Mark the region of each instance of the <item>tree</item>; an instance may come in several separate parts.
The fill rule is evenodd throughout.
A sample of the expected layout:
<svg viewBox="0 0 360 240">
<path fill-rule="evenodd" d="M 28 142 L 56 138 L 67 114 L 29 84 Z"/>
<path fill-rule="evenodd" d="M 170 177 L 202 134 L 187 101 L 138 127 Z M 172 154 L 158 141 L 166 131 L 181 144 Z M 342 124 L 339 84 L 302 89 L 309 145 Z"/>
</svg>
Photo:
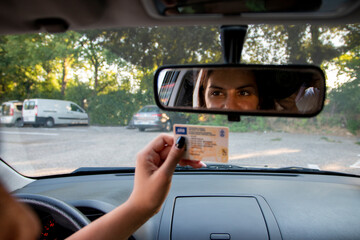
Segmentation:
<svg viewBox="0 0 360 240">
<path fill-rule="evenodd" d="M 340 73 L 344 73 L 348 75 L 350 80 L 340 85 L 336 88 L 332 89 L 329 94 L 330 101 L 329 106 L 332 113 L 336 112 L 340 112 L 342 114 L 342 118 L 345 125 L 352 133 L 356 133 L 357 130 L 360 129 L 360 62 L 360 44 L 351 50 L 339 57 L 335 59 L 336 64 L 340 67 Z"/>
<path fill-rule="evenodd" d="M 138 71 L 134 78 L 139 79 L 138 89 L 136 95 L 136 99 L 141 106 L 154 103 L 153 92 L 153 76 L 155 69 L 162 65 L 171 64 L 210 63 L 221 62 L 221 51 L 219 39 L 219 32 L 217 27 L 160 27 L 153 27 L 151 28 L 128 28 L 103 32 L 102 41 L 98 43 L 110 52 L 114 58 L 121 62 L 125 62 L 129 65 L 137 66 Z"/>
<path fill-rule="evenodd" d="M 194 63 L 221 62 L 221 50 L 219 42 L 219 31 L 217 27 L 199 27 L 171 27 L 131 28 L 127 28 L 119 30 L 109 31 L 105 33 L 106 40 L 103 45 L 112 52 L 126 61 L 134 65 L 152 70 L 162 65 L 171 64 L 187 64 Z"/>
<path fill-rule="evenodd" d="M 69 73 L 74 65 L 79 65 L 79 61 L 78 59 L 81 51 L 80 47 L 78 43 L 81 37 L 81 34 L 71 31 L 67 31 L 69 32 L 53 35 L 53 48 L 49 51 L 55 51 L 56 57 L 60 70 L 60 80 L 59 80 L 61 88 L 61 94 L 64 98 L 67 85 L 69 81 Z"/>
<path fill-rule="evenodd" d="M 57 35 L 40 33 L 40 34 L 17 35 L 3 36 L 0 43 L 1 53 L 1 60 L 0 70 L 3 74 L 0 83 L 2 89 L 12 92 L 6 97 L 12 99 L 15 95 L 17 99 L 22 99 L 32 97 L 61 98 L 64 94 L 67 80 L 66 78 L 68 70 L 73 62 L 76 51 L 75 45 L 77 33 L 72 32 Z M 58 77 L 62 71 L 62 78 L 59 85 Z M 61 96 L 59 93 L 61 87 Z"/>
<path fill-rule="evenodd" d="M 105 37 L 106 32 L 93 30 L 94 31 L 90 31 L 82 32 L 82 36 L 79 43 L 82 47 L 81 57 L 85 59 L 90 67 L 93 71 L 93 85 L 95 94 L 100 93 L 105 90 L 105 88 L 113 86 L 117 84 L 117 80 L 115 75 L 110 73 L 109 75 L 107 70 L 109 68 L 109 64 L 113 64 L 121 66 L 124 62 L 116 60 L 112 52 L 105 48 L 104 47 L 105 41 L 107 40 Z"/>
</svg>

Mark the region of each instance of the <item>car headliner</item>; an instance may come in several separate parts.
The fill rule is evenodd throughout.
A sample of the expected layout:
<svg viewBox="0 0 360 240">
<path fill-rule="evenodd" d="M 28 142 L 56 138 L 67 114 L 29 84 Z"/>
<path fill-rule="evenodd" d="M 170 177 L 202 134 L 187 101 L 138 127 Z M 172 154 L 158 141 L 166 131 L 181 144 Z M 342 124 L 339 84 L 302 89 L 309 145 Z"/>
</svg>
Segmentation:
<svg viewBox="0 0 360 240">
<path fill-rule="evenodd" d="M 334 24 L 357 23 L 360 15 L 360 1 L 353 1 L 346 7 L 340 7 L 335 12 L 323 14 L 315 13 L 311 14 L 285 13 L 269 13 L 243 14 L 240 16 L 225 16 L 191 17 L 187 16 L 183 17 L 180 16 L 166 17 L 161 16 L 155 11 L 153 0 L 65 0 L 61 1 L 55 0 L 14 0 L 12 1 L 0 1 L 0 34 L 40 32 L 38 31 L 61 32 L 67 30 L 72 30 L 142 26 L 191 25 L 205 25 L 256 24 L 262 23 L 273 24 L 293 24 L 300 23 L 323 24 Z"/>
</svg>

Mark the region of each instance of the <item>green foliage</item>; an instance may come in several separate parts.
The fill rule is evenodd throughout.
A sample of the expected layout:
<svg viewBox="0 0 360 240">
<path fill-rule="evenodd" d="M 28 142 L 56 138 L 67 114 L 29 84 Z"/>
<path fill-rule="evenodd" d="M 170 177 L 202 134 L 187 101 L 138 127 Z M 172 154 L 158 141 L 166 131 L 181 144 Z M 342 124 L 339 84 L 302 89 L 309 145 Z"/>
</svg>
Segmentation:
<svg viewBox="0 0 360 240">
<path fill-rule="evenodd" d="M 327 106 L 324 107 L 326 108 L 322 111 L 324 112 L 320 114 L 316 117 L 316 126 L 319 127 L 323 126 L 336 127 L 341 127 L 342 121 L 342 119 L 340 115 L 338 114 L 330 114 L 329 111 L 329 107 Z"/>
<path fill-rule="evenodd" d="M 136 28 L 127 28 L 104 32 L 104 37 L 107 41 L 102 45 L 115 54 L 134 65 L 144 68 L 148 68 L 152 71 L 161 65 L 172 64 L 207 63 L 221 62 L 221 52 L 219 34 L 219 27 L 208 27 L 196 26 L 194 27 L 166 27 Z"/>
<path fill-rule="evenodd" d="M 354 119 L 349 119 L 347 123 L 347 128 L 352 134 L 356 135 L 357 132 L 360 128 L 360 120 Z"/>
<path fill-rule="evenodd" d="M 137 105 L 132 101 L 133 95 L 124 91 L 120 90 L 115 92 L 111 92 L 105 95 L 96 96 L 90 99 L 88 109 L 91 124 L 104 125 L 127 125 L 131 118 L 133 114 L 137 109 Z"/>
<path fill-rule="evenodd" d="M 192 114 L 191 116 L 190 114 L 190 119 L 189 124 L 195 124 L 213 126 L 224 126 L 229 127 L 230 132 L 239 132 L 260 131 L 264 131 L 270 129 L 269 125 L 266 120 L 266 119 L 259 117 L 242 117 L 240 122 L 230 122 L 228 121 L 228 117 L 225 115 L 198 115 Z"/>
<path fill-rule="evenodd" d="M 63 71 L 60 59 L 66 57 L 75 57 L 74 40 L 71 45 L 67 40 L 71 38 L 75 38 L 76 33 L 70 32 L 69 33 L 56 35 L 46 34 L 13 35 L 6 36 L 2 36 L 0 42 L 0 72 L 3 77 L 0 80 L 0 93 L 2 100 L 9 100 L 15 97 L 20 100 L 32 97 L 57 98 L 64 98 L 59 94 L 61 82 L 59 77 Z"/>
<path fill-rule="evenodd" d="M 137 100 L 139 104 L 144 105 L 156 104 L 155 103 L 153 85 L 154 71 L 143 69 L 143 70 L 137 77 L 141 79 L 140 84 L 140 88 L 138 91 L 136 100 Z"/>
<path fill-rule="evenodd" d="M 235 132 L 240 132 L 259 131 L 264 131 L 268 129 L 268 124 L 267 124 L 265 119 L 260 117 L 243 117 L 240 122 L 230 123 L 229 125 L 230 131 Z"/>
<path fill-rule="evenodd" d="M 333 104 L 337 111 L 348 115 L 349 114 L 353 114 L 360 113 L 360 87 L 359 89 L 360 83 L 360 78 L 355 79 L 349 82 L 345 83 L 341 86 L 337 88 L 332 90 L 330 93 L 331 104 Z"/>
<path fill-rule="evenodd" d="M 83 107 L 86 111 L 88 107 L 88 102 L 92 96 L 93 91 L 87 83 L 76 81 L 78 82 L 74 82 L 70 83 L 67 89 L 65 97 L 66 100 L 72 101 Z"/>
<path fill-rule="evenodd" d="M 330 100 L 329 107 L 332 112 L 338 112 L 342 114 L 343 122 L 351 133 L 356 134 L 357 131 L 360 130 L 360 67 L 360 46 L 356 46 L 347 53 L 334 60 L 335 62 L 340 68 L 341 73 L 345 73 L 349 76 L 350 80 L 334 89 L 333 88 L 329 94 Z M 360 34 L 360 28 L 359 31 L 359 36 Z"/>
<path fill-rule="evenodd" d="M 194 125 L 199 124 L 199 115 L 197 114 L 189 114 L 188 116 L 189 122 L 187 123 L 192 124 Z"/>
</svg>

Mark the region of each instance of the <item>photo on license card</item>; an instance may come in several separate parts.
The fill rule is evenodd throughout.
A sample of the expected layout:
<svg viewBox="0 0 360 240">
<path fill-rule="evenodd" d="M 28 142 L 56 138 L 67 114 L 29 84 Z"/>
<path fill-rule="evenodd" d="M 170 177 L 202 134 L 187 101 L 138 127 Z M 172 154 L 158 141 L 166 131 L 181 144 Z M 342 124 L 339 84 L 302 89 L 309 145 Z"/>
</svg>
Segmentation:
<svg viewBox="0 0 360 240">
<path fill-rule="evenodd" d="M 186 139 L 186 148 L 184 156 L 184 159 L 192 160 L 224 163 L 228 163 L 228 150 L 229 130 L 227 127 L 205 126 L 193 125 L 189 125 L 176 124 L 174 127 L 174 140 L 183 135 Z"/>
</svg>

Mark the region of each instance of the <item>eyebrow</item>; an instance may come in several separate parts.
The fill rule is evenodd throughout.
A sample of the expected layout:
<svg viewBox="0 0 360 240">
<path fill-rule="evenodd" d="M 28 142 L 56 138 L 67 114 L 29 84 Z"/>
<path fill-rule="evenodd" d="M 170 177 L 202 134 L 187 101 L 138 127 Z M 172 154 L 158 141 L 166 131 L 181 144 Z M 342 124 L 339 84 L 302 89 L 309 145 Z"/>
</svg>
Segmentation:
<svg viewBox="0 0 360 240">
<path fill-rule="evenodd" d="M 255 84 L 249 84 L 235 88 L 238 89 L 236 90 L 250 87 L 253 88 L 257 88 L 253 85 Z M 219 86 L 214 85 L 210 85 L 209 88 L 217 89 L 222 90 L 224 90 L 224 88 Z"/>
</svg>

